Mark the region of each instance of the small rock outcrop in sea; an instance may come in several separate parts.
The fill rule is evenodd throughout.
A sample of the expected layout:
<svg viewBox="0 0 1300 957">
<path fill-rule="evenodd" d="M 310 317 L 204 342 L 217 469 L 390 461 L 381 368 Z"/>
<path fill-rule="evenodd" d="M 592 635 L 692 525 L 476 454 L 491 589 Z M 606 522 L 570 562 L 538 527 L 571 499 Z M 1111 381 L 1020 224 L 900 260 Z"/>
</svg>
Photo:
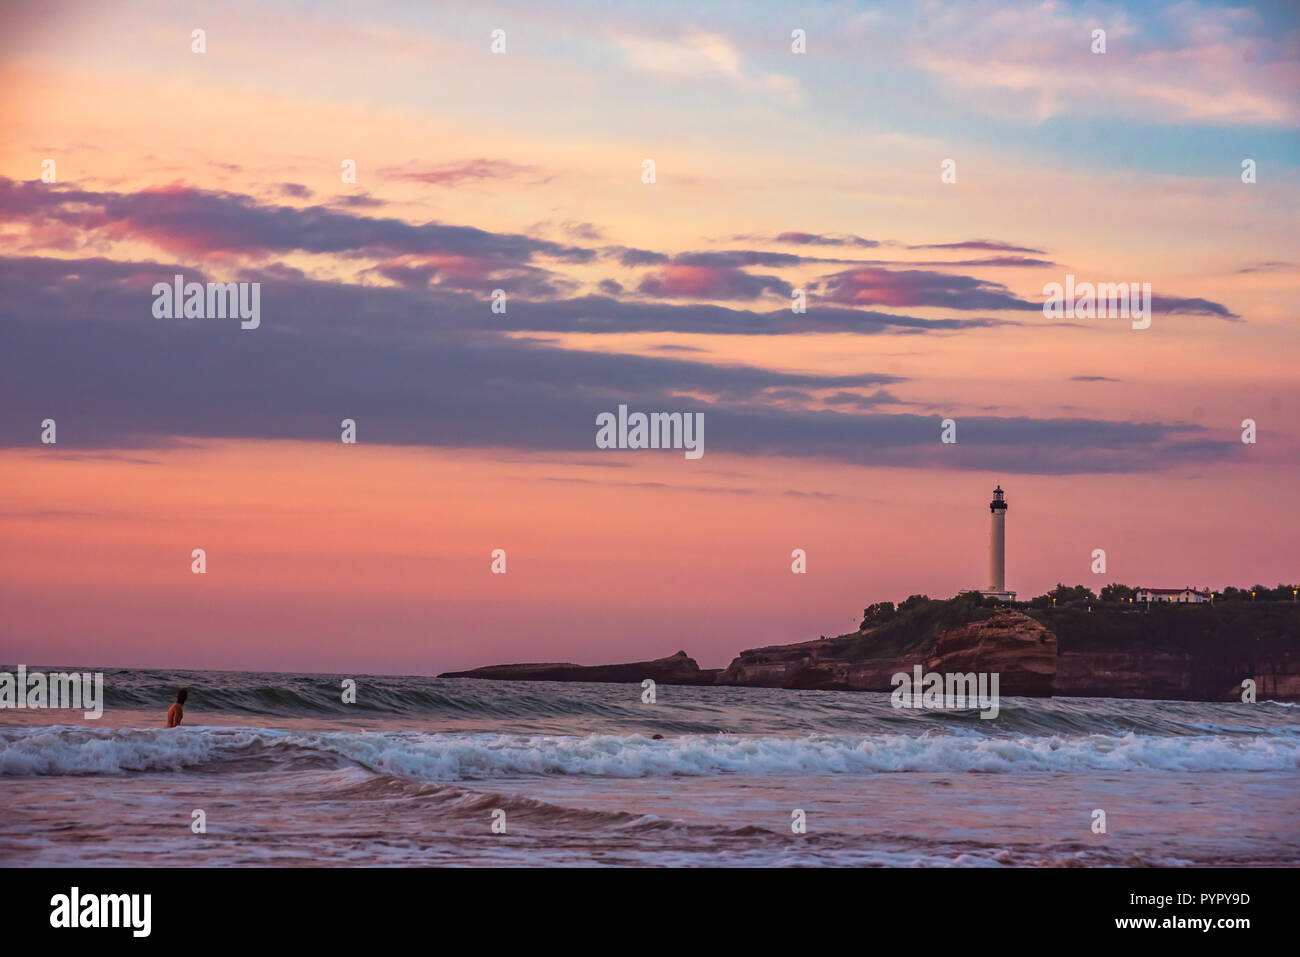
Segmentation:
<svg viewBox="0 0 1300 957">
<path fill-rule="evenodd" d="M 569 663 L 527 663 L 489 666 L 467 671 L 440 674 L 440 678 L 469 678 L 511 680 L 638 683 L 648 678 L 665 685 L 713 685 L 719 673 L 719 669 L 703 669 L 682 650 L 668 657 L 647 661 L 608 665 L 586 666 Z"/>
</svg>

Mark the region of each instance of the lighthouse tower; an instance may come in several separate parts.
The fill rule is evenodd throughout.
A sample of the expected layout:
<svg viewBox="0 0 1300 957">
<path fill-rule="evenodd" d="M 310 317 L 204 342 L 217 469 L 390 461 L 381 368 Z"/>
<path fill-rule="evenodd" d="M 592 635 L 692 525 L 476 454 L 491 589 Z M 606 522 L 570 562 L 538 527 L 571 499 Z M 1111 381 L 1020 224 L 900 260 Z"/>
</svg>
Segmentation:
<svg viewBox="0 0 1300 957">
<path fill-rule="evenodd" d="M 988 590 L 994 592 L 1003 592 L 1005 588 L 1005 514 L 1008 506 L 1004 499 L 1004 493 L 999 484 L 994 491 L 994 500 L 990 503 L 991 519 L 989 559 L 989 583 Z"/>
<path fill-rule="evenodd" d="M 1005 601 L 1015 601 L 1015 593 L 1006 590 L 1005 577 L 1005 517 L 1008 506 L 1004 498 L 1004 493 L 999 484 L 994 491 L 994 497 L 990 504 L 991 520 L 989 550 L 989 584 L 987 589 L 982 592 L 985 596 L 998 598 Z"/>
</svg>

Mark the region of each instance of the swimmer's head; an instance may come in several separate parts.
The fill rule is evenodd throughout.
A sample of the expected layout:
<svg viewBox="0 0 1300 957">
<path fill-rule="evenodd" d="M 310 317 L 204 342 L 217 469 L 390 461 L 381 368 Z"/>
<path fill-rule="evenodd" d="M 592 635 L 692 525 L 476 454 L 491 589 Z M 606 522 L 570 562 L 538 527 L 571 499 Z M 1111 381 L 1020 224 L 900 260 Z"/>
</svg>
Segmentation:
<svg viewBox="0 0 1300 957">
<path fill-rule="evenodd" d="M 183 704 L 186 702 L 188 694 L 188 689 L 183 688 L 179 690 L 177 697 L 177 702 Z"/>
</svg>

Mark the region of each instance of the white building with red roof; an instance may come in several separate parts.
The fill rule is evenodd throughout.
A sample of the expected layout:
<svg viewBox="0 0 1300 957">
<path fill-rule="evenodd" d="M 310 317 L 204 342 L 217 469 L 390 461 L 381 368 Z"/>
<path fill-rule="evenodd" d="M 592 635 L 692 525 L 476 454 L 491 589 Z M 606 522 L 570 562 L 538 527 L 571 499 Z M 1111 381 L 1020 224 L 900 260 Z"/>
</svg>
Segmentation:
<svg viewBox="0 0 1300 957">
<path fill-rule="evenodd" d="M 1138 588 L 1136 595 L 1136 601 L 1141 602 L 1198 603 L 1207 603 L 1212 601 L 1212 593 L 1208 590 L 1199 590 L 1189 587 L 1181 589 L 1151 588 Z"/>
</svg>

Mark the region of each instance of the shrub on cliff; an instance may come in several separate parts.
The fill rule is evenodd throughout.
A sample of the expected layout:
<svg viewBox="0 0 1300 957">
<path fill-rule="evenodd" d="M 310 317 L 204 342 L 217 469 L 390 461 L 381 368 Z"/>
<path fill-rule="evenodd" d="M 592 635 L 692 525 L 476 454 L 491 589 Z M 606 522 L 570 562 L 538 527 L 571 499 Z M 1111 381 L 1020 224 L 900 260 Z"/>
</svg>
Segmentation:
<svg viewBox="0 0 1300 957">
<path fill-rule="evenodd" d="M 1059 582 L 1056 587 L 1044 595 L 1037 596 L 1030 600 L 1029 607 L 1036 609 L 1072 605 L 1084 606 L 1097 601 L 1097 596 L 1089 589 L 1083 585 L 1067 586 Z"/>
<path fill-rule="evenodd" d="M 1259 583 L 1249 588 L 1238 589 L 1230 586 L 1223 591 L 1221 598 L 1227 601 L 1263 602 L 1268 601 L 1295 601 L 1297 586 L 1286 584 L 1280 584 L 1273 588 L 1269 588 Z"/>
<path fill-rule="evenodd" d="M 899 605 L 894 614 L 882 622 L 871 627 L 871 631 L 853 643 L 847 651 L 848 658 L 857 659 L 902 655 L 921 647 L 940 633 L 973 621 L 981 621 L 992 617 L 1000 603 L 992 599 L 986 599 L 977 592 L 964 592 L 951 600 L 933 599 L 923 595 L 913 595 Z"/>
<path fill-rule="evenodd" d="M 897 613 L 893 602 L 884 601 L 872 604 L 865 608 L 860 629 L 865 630 L 880 625 L 894 618 Z"/>
<path fill-rule="evenodd" d="M 1111 583 L 1102 588 L 1099 596 L 1100 602 L 1117 602 L 1128 603 L 1130 598 L 1136 598 L 1136 590 L 1129 586 L 1118 583 Z"/>
</svg>

